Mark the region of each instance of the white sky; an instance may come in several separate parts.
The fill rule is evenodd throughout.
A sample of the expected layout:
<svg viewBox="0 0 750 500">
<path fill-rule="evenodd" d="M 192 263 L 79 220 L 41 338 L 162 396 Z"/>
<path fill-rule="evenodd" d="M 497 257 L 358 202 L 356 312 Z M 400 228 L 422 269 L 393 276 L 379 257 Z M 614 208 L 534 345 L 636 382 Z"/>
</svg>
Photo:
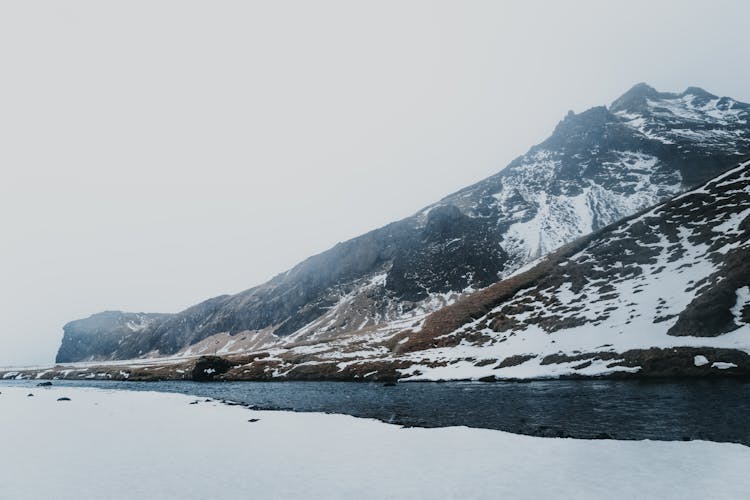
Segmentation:
<svg viewBox="0 0 750 500">
<path fill-rule="evenodd" d="M 132 0 L 125 2 L 77 1 L 1 2 L 0 11 L 0 366 L 52 362 L 66 322 L 108 309 L 175 312 L 211 296 L 244 290 L 341 241 L 408 215 L 447 194 L 492 174 L 547 136 L 565 113 L 611 102 L 636 82 L 645 81 L 662 91 L 680 91 L 691 85 L 750 102 L 750 45 L 746 38 L 750 7 L 746 1 L 495 2 L 323 1 L 216 2 Z"/>
</svg>

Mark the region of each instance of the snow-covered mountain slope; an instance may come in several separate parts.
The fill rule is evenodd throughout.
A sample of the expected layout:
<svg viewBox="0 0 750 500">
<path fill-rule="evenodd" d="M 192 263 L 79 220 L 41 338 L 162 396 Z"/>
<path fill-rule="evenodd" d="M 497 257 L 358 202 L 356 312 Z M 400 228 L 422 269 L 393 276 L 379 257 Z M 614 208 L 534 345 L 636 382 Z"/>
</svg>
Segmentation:
<svg viewBox="0 0 750 500">
<path fill-rule="evenodd" d="M 550 137 L 492 177 L 461 190 L 409 217 L 338 245 L 307 260 L 266 283 L 236 295 L 216 297 L 174 315 L 165 316 L 141 330 L 117 333 L 115 348 L 71 349 L 67 330 L 57 360 L 61 362 L 204 353 L 223 348 L 230 352 L 247 352 L 305 343 L 333 342 L 356 335 L 363 339 L 421 323 L 428 314 L 475 290 L 484 288 L 565 244 L 712 177 L 736 162 L 740 155 L 750 152 L 750 106 L 727 98 L 719 98 L 693 87 L 680 94 L 660 93 L 641 83 L 612 104 L 565 117 Z M 91 331 L 92 344 L 97 344 L 94 338 L 102 332 Z"/>
<path fill-rule="evenodd" d="M 568 244 L 513 275 L 428 314 L 421 310 L 418 322 L 396 321 L 379 328 L 365 328 L 331 338 L 308 337 L 263 347 L 263 343 L 248 347 L 254 336 L 218 334 L 191 345 L 189 355 L 217 354 L 196 359 L 188 356 L 59 367 L 36 371 L 0 373 L 0 378 L 30 377 L 162 379 L 169 378 L 243 380 L 296 379 L 430 380 L 606 376 L 650 377 L 681 376 L 750 375 L 750 158 L 704 184 Z M 378 279 L 363 288 L 379 286 Z"/>
<path fill-rule="evenodd" d="M 660 93 L 641 83 L 623 97 L 614 102 L 610 109 L 615 115 L 624 120 L 626 125 L 646 136 L 661 142 L 666 145 L 679 145 L 685 154 L 697 149 L 709 149 L 721 154 L 732 152 L 743 154 L 747 145 L 746 125 L 747 115 L 747 107 L 727 97 L 720 98 L 699 88 L 691 87 L 681 94 Z M 700 175 L 688 174 L 688 182 L 695 182 Z"/>
<path fill-rule="evenodd" d="M 393 334 L 389 329 L 323 342 L 276 347 L 251 358 L 236 357 L 224 367 L 224 378 L 317 378 L 410 379 L 415 380 L 525 378 L 572 376 L 697 376 L 750 374 L 750 159 L 694 189 L 562 247 L 536 265 L 463 298 L 427 316 L 426 320 Z"/>
<path fill-rule="evenodd" d="M 681 94 L 660 93 L 645 84 L 639 84 L 613 103 L 611 108 L 597 107 L 579 115 L 570 114 L 558 126 L 550 138 L 511 164 L 496 176 L 449 197 L 442 201 L 458 206 L 475 216 L 493 215 L 506 227 L 501 245 L 510 257 L 511 265 L 506 265 L 505 276 L 529 260 L 546 254 L 565 243 L 622 218 L 715 175 L 729 165 L 716 158 L 726 158 L 732 162 L 750 151 L 750 136 L 748 128 L 750 106 L 727 98 L 719 98 L 700 89 L 691 87 Z"/>
<path fill-rule="evenodd" d="M 513 294 L 504 293 L 505 281 L 431 316 L 419 332 L 404 332 L 400 339 L 400 352 L 410 352 L 415 365 L 402 373 L 417 373 L 428 378 L 454 378 L 491 376 L 520 378 L 559 375 L 591 375 L 616 372 L 701 373 L 724 371 L 750 372 L 750 256 L 750 160 L 702 186 L 576 243 L 520 277 Z M 444 366 L 423 367 L 425 358 L 433 363 L 448 361 Z M 496 360 L 491 363 L 475 362 L 479 359 Z"/>
</svg>

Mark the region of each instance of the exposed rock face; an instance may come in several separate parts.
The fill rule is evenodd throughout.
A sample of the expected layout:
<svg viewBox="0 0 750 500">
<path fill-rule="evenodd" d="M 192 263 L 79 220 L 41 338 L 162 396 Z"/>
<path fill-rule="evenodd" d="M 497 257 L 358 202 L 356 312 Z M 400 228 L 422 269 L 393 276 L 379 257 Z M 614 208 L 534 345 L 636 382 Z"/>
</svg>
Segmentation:
<svg viewBox="0 0 750 500">
<path fill-rule="evenodd" d="M 214 356 L 202 356 L 196 361 L 192 371 L 192 380 L 199 381 L 212 381 L 217 376 L 227 372 L 231 367 L 232 363 L 222 357 Z"/>
<path fill-rule="evenodd" d="M 235 342 L 232 353 L 312 341 L 325 342 L 355 334 L 395 333 L 420 322 L 430 313 L 454 301 L 463 294 L 487 286 L 565 244 L 712 177 L 736 162 L 740 155 L 750 151 L 750 106 L 727 98 L 720 98 L 693 87 L 680 94 L 660 93 L 641 83 L 612 104 L 565 117 L 548 140 L 534 147 L 496 175 L 449 196 L 413 216 L 347 241 L 309 259 L 266 283 L 236 295 L 213 298 L 174 315 L 157 317 L 141 330 L 126 332 L 114 321 L 112 330 L 79 324 L 75 334 L 66 332 L 57 360 L 61 362 L 89 359 L 127 359 L 147 355 L 169 355 L 182 352 L 218 333 L 243 334 L 252 344 Z"/>
<path fill-rule="evenodd" d="M 141 333 L 154 324 L 165 319 L 167 315 L 163 314 L 139 313 L 129 313 L 118 311 L 106 311 L 91 316 L 87 318 L 70 322 L 63 327 L 64 333 L 62 344 L 57 354 L 56 362 L 76 361 L 112 358 L 119 349 L 124 341 Z M 133 358 L 151 350 L 144 346 L 145 350 L 135 351 Z"/>
</svg>

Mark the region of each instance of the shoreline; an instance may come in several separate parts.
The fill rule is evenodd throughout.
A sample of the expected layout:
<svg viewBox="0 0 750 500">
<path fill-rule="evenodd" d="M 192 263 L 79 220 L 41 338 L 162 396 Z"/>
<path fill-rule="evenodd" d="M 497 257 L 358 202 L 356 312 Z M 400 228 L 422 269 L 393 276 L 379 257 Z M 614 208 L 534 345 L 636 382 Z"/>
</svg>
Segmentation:
<svg viewBox="0 0 750 500">
<path fill-rule="evenodd" d="M 540 380 L 617 380 L 622 379 L 649 380 L 672 379 L 750 378 L 750 354 L 741 349 L 704 347 L 674 347 L 633 350 L 622 353 L 604 351 L 573 355 L 557 354 L 540 359 L 533 355 L 496 359 L 459 359 L 448 362 L 430 363 L 398 358 L 356 358 L 348 360 L 321 361 L 312 356 L 286 360 L 282 357 L 273 358 L 266 352 L 227 356 L 203 355 L 186 358 L 141 358 L 132 360 L 94 361 L 29 368 L 0 368 L 0 379 L 155 381 L 185 380 L 196 381 L 315 381 L 378 382 L 382 383 L 470 381 L 489 382 L 526 382 Z"/>
<path fill-rule="evenodd" d="M 0 392 L 3 387 L 43 390 L 42 386 L 142 392 L 158 392 L 210 398 L 229 405 L 269 411 L 321 412 L 367 418 L 409 427 L 436 428 L 455 426 L 498 430 L 526 436 L 592 439 L 683 441 L 702 440 L 750 445 L 746 415 L 750 408 L 744 397 L 750 381 L 724 378 L 689 380 L 675 378 L 654 380 L 559 380 L 500 383 L 483 383 L 474 381 L 385 384 L 370 382 L 343 383 L 339 381 L 279 381 L 275 383 L 230 382 L 156 381 L 145 383 L 136 381 L 84 380 L 43 381 L 39 380 L 0 380 Z M 706 420 L 716 411 L 701 408 L 724 408 L 720 421 Z"/>
<path fill-rule="evenodd" d="M 333 414 L 253 410 L 186 395 L 67 387 L 35 388 L 5 386 L 0 392 L 0 436 L 7 450 L 0 457 L 0 496 L 11 498 L 207 498 L 221 490 L 221 498 L 302 495 L 333 498 L 455 498 L 528 498 L 576 496 L 580 498 L 630 498 L 648 495 L 671 498 L 740 498 L 750 483 L 745 472 L 750 465 L 750 446 L 694 440 L 689 442 L 590 440 L 530 437 L 500 431 L 459 427 L 431 428 L 404 428 L 374 420 Z M 31 481 L 31 471 L 44 471 L 44 481 Z"/>
<path fill-rule="evenodd" d="M 116 383 L 123 382 L 139 383 L 144 385 L 168 382 L 203 383 L 296 383 L 373 384 L 387 386 L 399 384 L 403 385 L 461 383 L 492 384 L 528 384 L 536 382 L 607 381 L 611 382 L 618 381 L 648 383 L 661 383 L 733 380 L 744 382 L 750 381 L 750 375 L 746 374 L 717 373 L 706 375 L 679 375 L 647 376 L 635 374 L 609 374 L 585 376 L 567 375 L 530 378 L 511 378 L 479 379 L 464 378 L 454 379 L 389 379 L 371 380 L 359 378 L 346 379 L 342 378 L 274 378 L 240 379 L 218 378 L 210 380 L 196 380 L 188 378 L 166 378 L 150 377 L 141 379 L 136 378 L 98 377 L 94 378 L 74 377 L 42 377 L 30 376 L 28 372 L 22 372 L 19 377 L 3 377 L 3 373 L 14 373 L 0 371 L 0 386 L 5 382 L 33 382 L 37 381 L 90 382 Z"/>
</svg>

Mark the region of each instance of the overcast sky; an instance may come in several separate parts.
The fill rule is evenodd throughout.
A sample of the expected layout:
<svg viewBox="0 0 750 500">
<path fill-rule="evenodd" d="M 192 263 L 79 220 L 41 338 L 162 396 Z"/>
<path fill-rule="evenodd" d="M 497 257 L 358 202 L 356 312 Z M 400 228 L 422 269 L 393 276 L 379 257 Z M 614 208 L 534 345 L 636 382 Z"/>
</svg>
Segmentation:
<svg viewBox="0 0 750 500">
<path fill-rule="evenodd" d="M 230 2 L 158 1 L 96 2 L 0 2 L 0 365 L 52 363 L 66 322 L 108 309 L 175 312 L 211 296 L 244 290 L 339 242 L 408 215 L 447 194 L 494 173 L 548 135 L 565 113 L 611 102 L 636 82 L 645 81 L 662 91 L 678 91 L 692 85 L 750 102 L 750 45 L 746 38 L 750 3 L 713 1 L 531 2 L 302 1 Z"/>
</svg>

